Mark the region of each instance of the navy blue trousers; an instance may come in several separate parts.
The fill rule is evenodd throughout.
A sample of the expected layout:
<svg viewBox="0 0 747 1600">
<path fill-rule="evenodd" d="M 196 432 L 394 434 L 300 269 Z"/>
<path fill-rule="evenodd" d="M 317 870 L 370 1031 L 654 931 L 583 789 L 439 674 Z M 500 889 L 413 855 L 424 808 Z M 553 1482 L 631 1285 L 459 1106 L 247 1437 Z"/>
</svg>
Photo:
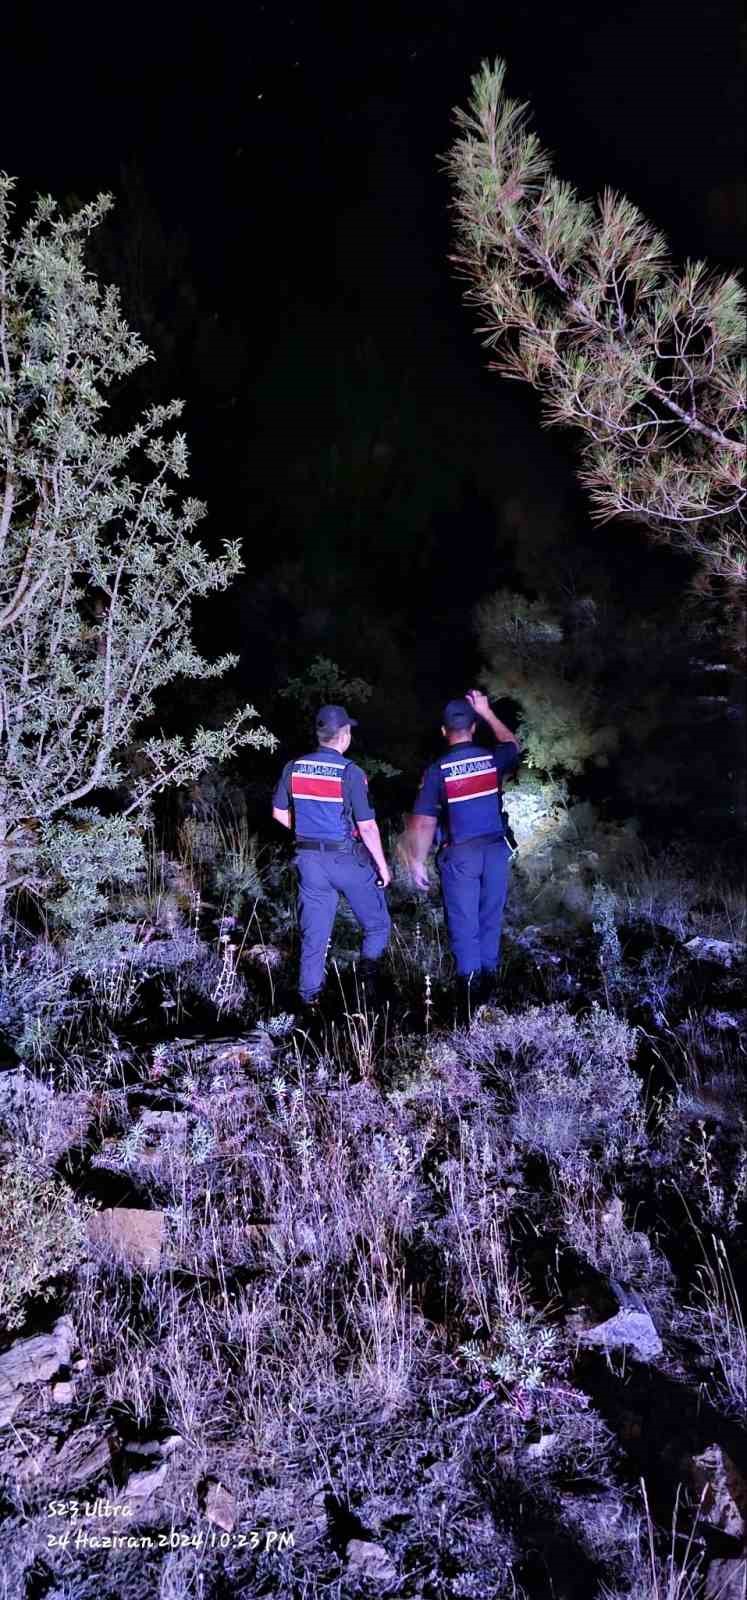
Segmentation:
<svg viewBox="0 0 747 1600">
<path fill-rule="evenodd" d="M 494 973 L 498 963 L 504 907 L 507 891 L 510 850 L 504 839 L 486 843 L 468 841 L 444 847 L 439 853 L 438 862 L 449 941 L 459 977 L 481 973 Z"/>
<path fill-rule="evenodd" d="M 301 941 L 299 991 L 305 1001 L 311 1001 L 320 990 L 324 980 L 326 955 L 340 894 L 344 895 L 363 931 L 362 958 L 374 960 L 382 955 L 387 946 L 390 930 L 390 917 L 383 889 L 377 883 L 375 870 L 368 852 L 359 846 L 348 852 L 300 850 L 295 857 L 299 880 L 298 906 Z"/>
</svg>

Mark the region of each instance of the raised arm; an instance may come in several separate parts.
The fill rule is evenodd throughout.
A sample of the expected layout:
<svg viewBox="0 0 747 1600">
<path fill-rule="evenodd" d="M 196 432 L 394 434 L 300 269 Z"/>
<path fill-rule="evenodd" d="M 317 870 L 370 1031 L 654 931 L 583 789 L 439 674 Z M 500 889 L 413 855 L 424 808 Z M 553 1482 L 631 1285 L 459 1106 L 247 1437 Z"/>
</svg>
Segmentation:
<svg viewBox="0 0 747 1600">
<path fill-rule="evenodd" d="M 470 690 L 465 697 L 475 709 L 476 714 L 486 722 L 493 732 L 497 741 L 501 743 L 512 743 L 518 747 L 519 743 L 515 735 L 495 714 L 491 709 L 487 695 L 478 690 Z"/>
</svg>

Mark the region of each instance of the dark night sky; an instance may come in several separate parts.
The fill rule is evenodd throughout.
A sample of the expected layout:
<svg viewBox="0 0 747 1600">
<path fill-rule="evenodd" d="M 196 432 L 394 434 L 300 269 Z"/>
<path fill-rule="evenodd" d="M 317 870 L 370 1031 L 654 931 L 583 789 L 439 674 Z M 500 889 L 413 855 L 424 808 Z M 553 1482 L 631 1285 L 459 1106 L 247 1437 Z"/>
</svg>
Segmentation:
<svg viewBox="0 0 747 1600">
<path fill-rule="evenodd" d="M 574 485 L 572 439 L 539 431 L 533 396 L 490 375 L 448 264 L 448 187 L 437 160 L 451 141 L 451 109 L 467 99 L 470 77 L 485 56 L 507 58 L 510 93 L 531 102 L 539 136 L 556 154 L 556 170 L 588 195 L 608 185 L 625 192 L 668 234 L 676 257 L 706 255 L 726 269 L 740 263 L 744 208 L 742 80 L 745 30 L 732 0 L 705 0 L 696 8 L 666 0 L 548 6 L 441 0 L 414 4 L 333 6 L 311 3 L 220 5 L 194 11 L 162 5 L 97 8 L 11 5 L 4 18 L 0 164 L 35 189 L 87 199 L 102 188 L 119 190 L 124 163 L 136 166 L 163 228 L 184 231 L 197 295 L 223 345 L 242 349 L 230 406 L 205 383 L 196 346 L 172 387 L 186 396 L 196 487 L 207 495 L 217 534 L 246 537 L 248 571 L 256 579 L 271 567 L 291 530 L 256 511 L 270 459 L 277 478 L 312 426 L 320 374 L 357 340 L 372 338 L 378 351 L 415 374 L 419 422 L 432 407 L 434 436 L 475 437 L 463 453 L 484 459 L 462 503 L 500 505 L 502 473 L 511 492 L 538 484 L 585 515 Z M 494 552 L 494 513 L 475 510 L 466 528 L 434 515 L 429 563 L 444 579 L 428 592 L 436 614 L 450 595 L 453 630 L 469 637 L 471 605 L 501 578 Z M 417 566 L 404 566 L 392 580 L 409 591 L 408 627 L 418 632 Z M 622 563 L 649 547 L 630 529 L 606 535 Z M 287 406 L 288 426 L 266 420 L 274 382 L 279 417 Z M 454 613 L 455 541 L 464 608 Z"/>
<path fill-rule="evenodd" d="M 517 0 L 509 9 L 477 0 L 433 0 L 433 4 L 329 6 L 287 5 L 121 8 L 35 6 L 30 30 L 27 5 L 4 10 L 2 145 L 5 167 L 56 190 L 72 184 L 84 190 L 112 183 L 122 160 L 135 158 L 167 206 L 198 240 L 223 254 L 251 231 L 256 245 L 244 267 L 252 277 L 258 265 L 328 272 L 331 238 L 317 257 L 320 225 L 364 201 L 402 259 L 404 209 L 411 224 L 410 243 L 421 259 L 439 248 L 444 186 L 434 173 L 434 157 L 448 143 L 450 107 L 464 100 L 469 77 L 484 55 L 508 57 L 512 92 L 532 100 L 542 138 L 557 152 L 558 166 L 586 192 L 610 183 L 627 191 L 669 231 L 677 250 L 737 257 L 737 185 L 742 172 L 741 7 L 719 0 L 689 8 L 681 3 L 537 6 Z"/>
</svg>

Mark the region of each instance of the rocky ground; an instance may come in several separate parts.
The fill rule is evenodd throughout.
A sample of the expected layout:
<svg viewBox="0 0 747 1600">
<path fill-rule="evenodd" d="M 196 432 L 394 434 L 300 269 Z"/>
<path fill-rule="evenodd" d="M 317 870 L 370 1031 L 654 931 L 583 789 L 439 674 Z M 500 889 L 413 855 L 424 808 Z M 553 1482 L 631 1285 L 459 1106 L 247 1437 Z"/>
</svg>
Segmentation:
<svg viewBox="0 0 747 1600">
<path fill-rule="evenodd" d="M 517 906 L 507 934 L 500 1001 L 456 1026 L 437 906 L 414 907 L 398 889 L 388 995 L 366 996 L 345 964 L 350 928 L 342 922 L 324 1021 L 310 1035 L 295 1028 L 291 1007 L 293 924 L 283 909 L 269 945 L 251 918 L 222 917 L 211 947 L 168 916 L 141 931 L 126 974 L 80 983 L 53 1048 L 16 1040 L 0 1078 L 0 1154 L 4 1177 L 0 1243 L 0 1400 L 2 1505 L 0 1594 L 10 1600 L 284 1596 L 539 1597 L 543 1600 L 745 1600 L 747 1344 L 739 1293 L 747 1262 L 747 1092 L 744 1073 L 743 946 L 702 907 L 675 919 L 653 905 L 598 894 L 589 920 L 531 919 Z"/>
</svg>

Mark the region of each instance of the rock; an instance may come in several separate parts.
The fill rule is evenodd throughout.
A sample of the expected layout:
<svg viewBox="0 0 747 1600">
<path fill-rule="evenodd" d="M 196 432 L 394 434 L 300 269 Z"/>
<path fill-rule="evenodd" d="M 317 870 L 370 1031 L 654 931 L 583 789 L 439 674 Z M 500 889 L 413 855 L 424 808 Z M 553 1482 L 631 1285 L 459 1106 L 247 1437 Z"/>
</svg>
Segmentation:
<svg viewBox="0 0 747 1600">
<path fill-rule="evenodd" d="M 122 1257 L 132 1266 L 142 1269 L 157 1269 L 160 1264 L 164 1217 L 162 1212 L 131 1208 L 119 1207 L 100 1211 L 91 1218 L 88 1225 L 88 1236 L 96 1243 L 109 1245 L 115 1254 Z"/>
<path fill-rule="evenodd" d="M 183 1437 L 177 1433 L 172 1433 L 163 1437 L 160 1443 L 162 1452 L 164 1456 L 169 1457 L 178 1449 L 183 1448 L 185 1442 Z"/>
<path fill-rule="evenodd" d="M 83 1091 L 67 1094 L 58 1093 L 23 1066 L 0 1077 L 0 1108 L 3 1120 L 11 1129 L 22 1123 L 27 1129 L 26 1137 L 49 1166 L 55 1165 L 74 1147 L 83 1145 L 93 1118 L 94 1095 Z"/>
<path fill-rule="evenodd" d="M 734 1464 L 719 1445 L 714 1443 L 692 1460 L 691 1469 L 694 1487 L 701 1500 L 700 1516 L 712 1526 L 741 1541 L 747 1534 L 747 1484 Z"/>
<path fill-rule="evenodd" d="M 557 1443 L 559 1436 L 555 1433 L 549 1432 L 542 1435 L 538 1441 L 528 1444 L 523 1454 L 531 1461 L 541 1460 L 553 1451 Z"/>
<path fill-rule="evenodd" d="M 140 1458 L 155 1458 L 168 1457 L 185 1443 L 181 1435 L 173 1433 L 160 1438 L 145 1440 L 137 1440 L 128 1447 L 128 1452 Z"/>
<path fill-rule="evenodd" d="M 399 1584 L 399 1574 L 385 1547 L 375 1542 L 352 1539 L 347 1544 L 346 1571 L 358 1579 L 367 1579 L 371 1582 L 387 1587 L 392 1587 Z"/>
<path fill-rule="evenodd" d="M 23 1399 L 22 1387 L 35 1383 L 48 1381 L 63 1367 L 68 1367 L 75 1336 L 71 1319 L 64 1315 L 55 1324 L 52 1332 L 17 1341 L 0 1356 L 0 1427 L 9 1422 Z"/>
<path fill-rule="evenodd" d="M 727 1559 L 722 1558 L 710 1561 L 706 1573 L 703 1594 L 704 1600 L 747 1600 L 747 1558 Z"/>
<path fill-rule="evenodd" d="M 59 1404 L 69 1404 L 73 1401 L 75 1392 L 74 1384 L 70 1381 L 59 1381 L 52 1384 L 51 1389 L 51 1396 L 54 1401 Z"/>
<path fill-rule="evenodd" d="M 54 1463 L 55 1480 L 68 1488 L 77 1487 L 100 1477 L 109 1470 L 119 1447 L 119 1438 L 115 1430 L 110 1430 L 101 1437 L 95 1424 L 74 1433 L 65 1442 Z"/>
<path fill-rule="evenodd" d="M 263 1058 L 272 1052 L 271 1040 L 264 1043 L 266 1036 L 262 1034 L 257 1038 L 216 1041 L 209 1059 L 211 1066 L 224 1070 L 228 1066 L 243 1066 L 258 1058 Z"/>
<path fill-rule="evenodd" d="M 308 1555 L 329 1532 L 329 1521 L 327 1511 L 327 1490 L 321 1489 L 310 1496 L 306 1496 L 294 1506 L 290 1521 L 293 1527 L 295 1552 L 302 1555 Z"/>
<path fill-rule="evenodd" d="M 663 1345 L 650 1316 L 646 1311 L 625 1308 L 620 1310 L 615 1316 L 582 1334 L 582 1342 L 588 1345 L 600 1347 L 607 1351 L 615 1349 L 630 1348 L 640 1360 L 647 1361 L 654 1360 L 663 1353 Z"/>
<path fill-rule="evenodd" d="M 235 1499 L 227 1489 L 218 1481 L 210 1478 L 206 1483 L 204 1493 L 204 1511 L 208 1520 L 230 1535 L 234 1530 L 237 1518 L 237 1509 Z"/>
<path fill-rule="evenodd" d="M 119 1498 L 122 1504 L 149 1499 L 163 1483 L 168 1473 L 168 1464 L 164 1462 L 155 1467 L 133 1473 L 128 1479 L 124 1488 Z"/>
<path fill-rule="evenodd" d="M 696 936 L 685 942 L 684 948 L 695 960 L 707 961 L 730 968 L 744 959 L 745 951 L 744 944 L 734 941 L 725 941 L 703 936 Z"/>
</svg>

